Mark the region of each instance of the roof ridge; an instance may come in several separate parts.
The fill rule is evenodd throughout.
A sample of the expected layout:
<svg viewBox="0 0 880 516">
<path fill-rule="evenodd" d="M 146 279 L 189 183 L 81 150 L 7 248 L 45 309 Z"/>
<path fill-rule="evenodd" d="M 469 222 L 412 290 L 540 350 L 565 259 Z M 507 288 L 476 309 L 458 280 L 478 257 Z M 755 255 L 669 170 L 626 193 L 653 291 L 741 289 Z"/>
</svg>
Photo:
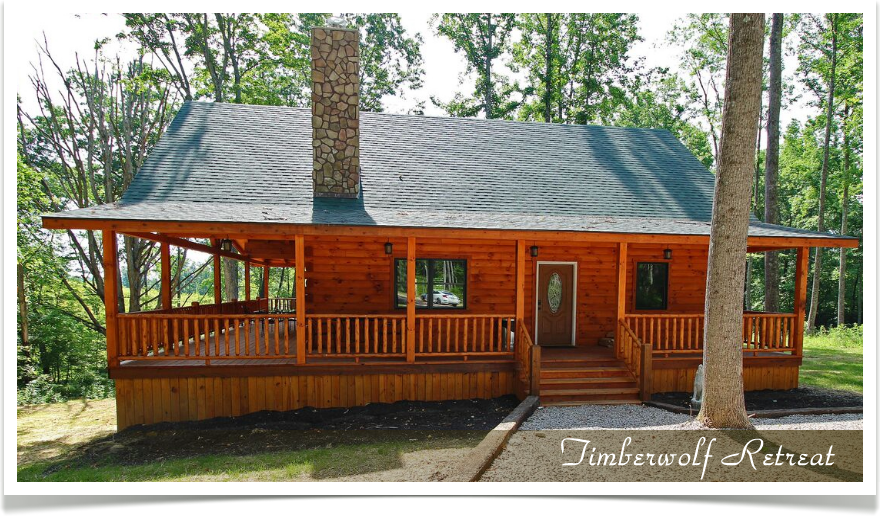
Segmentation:
<svg viewBox="0 0 880 516">
<path fill-rule="evenodd" d="M 570 124 L 554 122 L 529 121 L 500 119 L 491 119 L 472 117 L 464 117 L 433 115 L 364 111 L 359 114 L 371 117 L 396 117 L 414 119 L 446 120 L 459 122 L 493 124 L 514 124 L 535 127 L 539 126 L 556 127 L 584 128 L 619 130 L 626 131 L 650 131 L 671 134 L 668 129 L 610 125 L 586 124 Z M 213 102 L 197 100 L 184 101 L 184 105 L 191 105 L 208 106 L 235 109 L 268 109 L 312 112 L 309 107 L 268 105 L 264 104 L 239 104 L 223 102 Z"/>
</svg>

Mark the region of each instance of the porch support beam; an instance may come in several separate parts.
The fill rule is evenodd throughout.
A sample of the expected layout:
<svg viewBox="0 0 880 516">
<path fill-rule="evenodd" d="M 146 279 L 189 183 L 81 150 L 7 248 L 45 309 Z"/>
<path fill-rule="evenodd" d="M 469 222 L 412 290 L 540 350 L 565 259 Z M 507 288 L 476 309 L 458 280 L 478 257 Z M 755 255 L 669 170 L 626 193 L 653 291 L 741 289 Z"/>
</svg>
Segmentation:
<svg viewBox="0 0 880 516">
<path fill-rule="evenodd" d="M 805 316 L 807 296 L 807 288 L 809 269 L 809 247 L 800 247 L 797 251 L 795 278 L 794 311 L 797 317 L 797 321 L 794 329 L 795 333 L 794 338 L 794 354 L 797 356 L 802 356 Z"/>
<path fill-rule="evenodd" d="M 524 294 L 525 282 L 525 264 L 526 244 L 525 240 L 517 240 L 516 245 L 516 319 L 518 323 L 523 322 L 525 302 Z"/>
<path fill-rule="evenodd" d="M 134 232 L 122 232 L 125 234 L 134 237 L 157 242 L 170 244 L 179 247 L 202 252 L 214 255 L 217 254 L 224 257 L 246 262 L 259 263 L 264 262 L 256 260 L 247 255 L 233 253 L 224 251 L 215 246 L 209 246 L 201 244 L 182 238 L 172 237 L 164 235 L 152 233 Z"/>
<path fill-rule="evenodd" d="M 221 280 L 221 255 L 216 252 L 213 255 L 214 292 L 214 303 L 219 305 L 222 301 Z M 219 251 L 220 241 L 219 239 L 213 239 L 212 242 L 214 247 Z"/>
<path fill-rule="evenodd" d="M 244 266 L 244 270 L 245 292 L 245 300 L 250 302 L 251 298 L 251 275 L 250 277 L 251 269 L 251 264 L 245 261 Z"/>
<path fill-rule="evenodd" d="M 296 328 L 297 364 L 306 364 L 306 326 L 305 321 L 306 315 L 305 292 L 305 273 L 304 246 L 304 235 L 295 235 L 295 298 Z"/>
<path fill-rule="evenodd" d="M 168 310 L 172 308 L 171 275 L 170 244 L 164 242 L 160 243 L 161 276 L 160 280 L 161 286 L 161 292 L 162 308 Z"/>
<path fill-rule="evenodd" d="M 416 300 L 416 237 L 407 237 L 407 310 L 406 314 L 407 320 L 406 328 L 407 330 L 406 347 L 407 362 L 415 362 L 415 340 L 416 308 L 415 304 Z"/>
<path fill-rule="evenodd" d="M 615 353 L 618 359 L 621 355 L 620 343 L 621 341 L 619 321 L 624 318 L 626 307 L 626 289 L 628 244 L 622 241 L 618 246 L 617 281 L 617 304 L 615 326 Z"/>
<path fill-rule="evenodd" d="M 270 271 L 270 267 L 268 264 L 263 266 L 263 292 L 262 297 L 267 298 L 269 297 L 269 285 Z"/>
<path fill-rule="evenodd" d="M 103 248 L 104 294 L 106 322 L 105 321 L 108 364 L 111 368 L 119 366 L 118 353 L 119 345 L 118 341 L 117 318 L 119 309 L 118 304 L 118 287 L 117 283 L 118 271 L 118 264 L 116 231 L 106 230 L 102 234 Z"/>
</svg>

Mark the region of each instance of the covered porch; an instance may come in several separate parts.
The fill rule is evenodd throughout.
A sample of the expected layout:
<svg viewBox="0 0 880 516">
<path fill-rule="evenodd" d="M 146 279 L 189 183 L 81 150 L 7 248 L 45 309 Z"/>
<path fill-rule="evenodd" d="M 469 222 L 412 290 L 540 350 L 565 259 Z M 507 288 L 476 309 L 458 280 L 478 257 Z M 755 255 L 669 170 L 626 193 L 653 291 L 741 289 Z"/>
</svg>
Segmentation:
<svg viewBox="0 0 880 516">
<path fill-rule="evenodd" d="M 344 375 L 399 374 L 471 374 L 486 379 L 488 392 L 528 392 L 532 343 L 527 331 L 517 328 L 524 320 L 514 312 L 524 302 L 516 297 L 516 282 L 506 282 L 503 294 L 494 294 L 489 303 L 478 303 L 479 289 L 467 309 L 415 310 L 420 303 L 415 274 L 417 241 L 415 237 L 345 239 L 300 235 L 272 238 L 236 235 L 229 239 L 234 250 L 224 249 L 225 234 L 206 235 L 129 232 L 123 233 L 160 242 L 162 309 L 130 313 L 112 313 L 116 303 L 111 293 L 107 299 L 109 376 L 120 380 L 183 377 L 235 377 L 334 374 Z M 170 246 L 180 246 L 214 255 L 214 303 L 173 307 L 170 277 Z M 262 271 L 266 283 L 269 267 L 292 267 L 296 272 L 294 297 L 250 299 L 251 267 Z M 236 259 L 245 263 L 245 299 L 222 300 L 220 258 Z M 351 292 L 340 286 L 346 280 L 370 296 L 369 303 L 348 302 Z M 391 284 L 392 269 L 400 262 L 406 269 L 404 289 Z M 119 266 L 112 245 L 105 245 L 105 270 L 112 271 Z M 525 244 L 510 243 L 510 256 L 520 255 L 519 274 L 524 274 Z M 104 242 L 115 243 L 116 232 L 104 230 Z M 192 241 L 193 237 L 209 238 L 213 245 L 207 246 Z M 473 271 L 480 271 L 484 264 L 475 258 L 470 265 Z M 517 277 L 515 260 L 511 260 L 511 279 Z M 500 297 L 512 301 L 499 308 Z M 117 290 L 108 286 L 108 294 Z"/>
</svg>

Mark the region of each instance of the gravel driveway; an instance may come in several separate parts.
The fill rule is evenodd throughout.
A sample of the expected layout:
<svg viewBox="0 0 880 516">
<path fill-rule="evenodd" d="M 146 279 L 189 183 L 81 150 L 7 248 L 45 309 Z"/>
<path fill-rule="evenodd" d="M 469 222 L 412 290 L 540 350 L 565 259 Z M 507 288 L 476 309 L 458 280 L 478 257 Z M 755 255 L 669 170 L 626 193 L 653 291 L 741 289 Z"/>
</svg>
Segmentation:
<svg viewBox="0 0 880 516">
<path fill-rule="evenodd" d="M 632 437 L 631 450 L 663 451 L 682 448 L 683 441 L 693 450 L 693 444 L 703 435 L 718 435 L 717 450 L 741 447 L 757 435 L 772 445 L 755 454 L 758 461 L 765 453 L 776 452 L 776 445 L 784 446 L 785 451 L 807 452 L 813 448 L 829 448 L 826 440 L 810 443 L 810 438 L 825 439 L 828 433 L 802 432 L 774 432 L 780 430 L 863 430 L 863 414 L 795 416 L 752 420 L 757 432 L 709 430 L 695 421 L 694 417 L 640 405 L 582 405 L 566 407 L 540 407 L 511 438 L 505 448 L 482 477 L 483 481 L 700 481 L 699 468 L 645 468 L 588 466 L 588 455 L 581 454 L 581 445 L 570 441 L 568 452 L 561 442 L 565 437 L 589 439 L 596 452 L 620 450 L 622 441 L 628 436 Z M 720 466 L 718 457 L 709 469 L 709 478 L 722 481 L 791 480 L 787 475 L 798 474 L 797 480 L 810 481 L 861 480 L 861 432 L 839 432 L 834 435 L 857 436 L 859 444 L 847 447 L 850 441 L 836 442 L 834 451 L 840 453 L 833 468 L 812 467 L 800 468 L 771 468 L 761 471 L 758 479 L 753 468 Z M 581 461 L 577 467 L 561 467 L 566 460 L 577 461 L 579 453 Z"/>
</svg>

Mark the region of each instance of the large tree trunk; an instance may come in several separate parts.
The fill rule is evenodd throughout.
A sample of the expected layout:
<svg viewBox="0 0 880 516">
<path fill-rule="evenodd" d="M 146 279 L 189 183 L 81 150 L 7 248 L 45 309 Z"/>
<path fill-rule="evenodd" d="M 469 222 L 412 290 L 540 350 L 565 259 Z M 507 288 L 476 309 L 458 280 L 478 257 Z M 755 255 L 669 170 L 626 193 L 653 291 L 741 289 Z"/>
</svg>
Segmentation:
<svg viewBox="0 0 880 516">
<path fill-rule="evenodd" d="M 553 85 L 552 74 L 554 53 L 553 48 L 554 37 L 553 35 L 554 13 L 545 13 L 546 21 L 545 48 L 545 87 L 544 96 L 545 122 L 548 123 L 552 122 L 552 97 Z"/>
<path fill-rule="evenodd" d="M 743 287 L 754 160 L 754 145 L 761 103 L 762 57 L 764 18 L 761 13 L 737 14 L 731 16 L 720 151 L 716 179 L 710 241 L 705 308 L 704 361 L 704 395 L 698 420 L 710 427 L 735 428 L 750 428 L 751 424 L 744 408 L 742 341 Z"/>
<path fill-rule="evenodd" d="M 833 109 L 835 90 L 835 79 L 837 59 L 837 15 L 831 13 L 831 38 L 832 43 L 831 54 L 831 65 L 828 91 L 823 160 L 821 175 L 817 231 L 825 232 L 824 219 L 826 193 L 826 187 L 828 172 L 831 132 L 833 117 Z M 807 324 L 807 330 L 811 332 L 815 329 L 815 323 L 818 307 L 822 254 L 823 250 L 820 246 L 816 251 L 809 312 Z"/>
<path fill-rule="evenodd" d="M 30 350 L 28 326 L 28 309 L 24 278 L 24 268 L 21 263 L 17 263 L 17 291 L 19 311 L 20 337 L 22 352 L 26 357 L 30 357 Z"/>
<path fill-rule="evenodd" d="M 223 275 L 224 299 L 228 301 L 239 298 L 239 294 L 238 261 L 230 258 L 223 258 Z"/>
<path fill-rule="evenodd" d="M 485 62 L 484 93 L 484 99 L 486 118 L 489 119 L 494 118 L 494 109 L 492 80 L 491 76 L 492 68 L 492 57 L 489 52 L 486 52 Z M 486 13 L 487 17 L 487 49 L 492 49 L 493 39 L 492 13 Z"/>
<path fill-rule="evenodd" d="M 767 142 L 765 166 L 764 222 L 771 224 L 778 224 L 778 178 L 779 156 L 779 124 L 782 94 L 782 41 L 783 13 L 774 13 L 772 17 L 772 27 L 770 33 L 769 93 L 767 123 Z M 764 257 L 765 265 L 765 312 L 779 312 L 779 262 L 777 252 L 770 251 L 765 253 Z"/>
<path fill-rule="evenodd" d="M 849 106 L 846 106 L 844 113 L 843 135 L 844 147 L 844 166 L 843 191 L 841 203 L 841 235 L 846 235 L 847 231 L 848 205 L 850 170 L 850 146 L 849 133 L 847 127 L 847 120 L 849 116 Z M 839 281 L 838 286 L 837 321 L 838 325 L 845 325 L 845 319 L 846 268 L 846 248 L 841 247 L 839 253 Z"/>
</svg>

